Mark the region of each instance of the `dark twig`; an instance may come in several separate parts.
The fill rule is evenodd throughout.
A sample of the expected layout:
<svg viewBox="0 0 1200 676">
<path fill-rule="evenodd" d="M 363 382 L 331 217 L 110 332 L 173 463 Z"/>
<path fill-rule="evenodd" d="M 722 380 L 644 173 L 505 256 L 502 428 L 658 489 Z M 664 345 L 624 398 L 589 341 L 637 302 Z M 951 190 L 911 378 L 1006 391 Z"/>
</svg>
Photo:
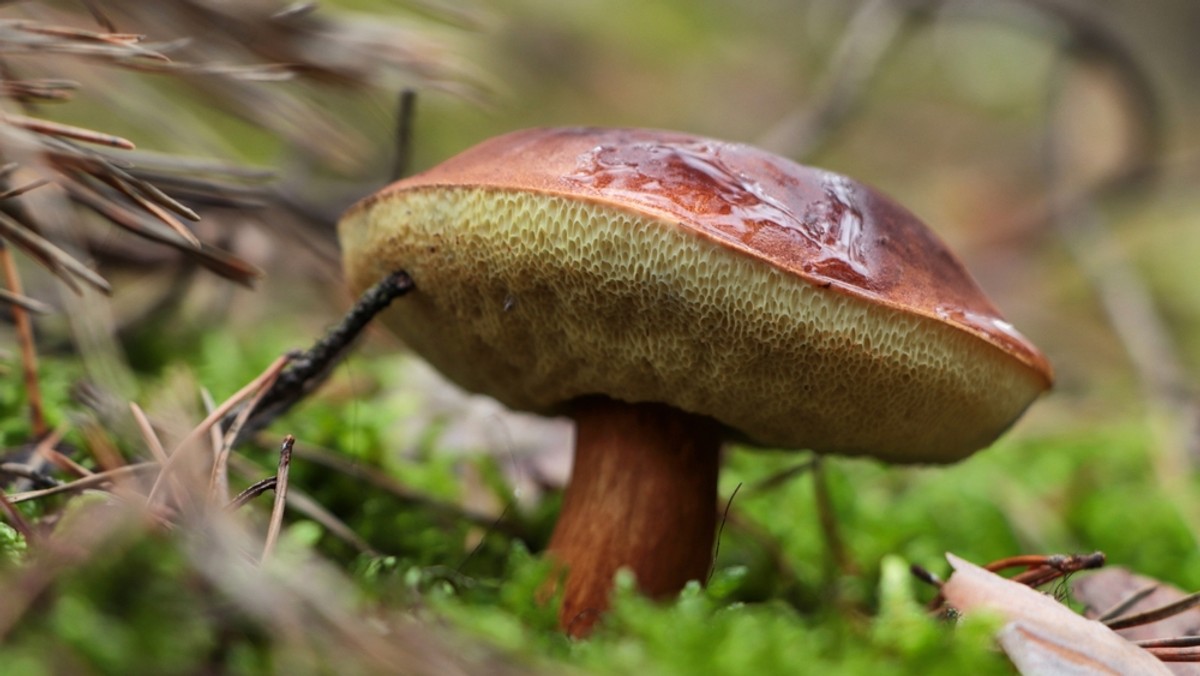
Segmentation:
<svg viewBox="0 0 1200 676">
<path fill-rule="evenodd" d="M 1151 595 L 1161 587 L 1156 581 L 1155 583 L 1148 584 L 1130 594 L 1112 607 L 1096 616 L 1095 619 L 1100 622 L 1105 623 L 1119 617 L 1143 600 Z"/>
<path fill-rule="evenodd" d="M 762 479 L 748 487 L 748 490 L 751 494 L 773 490 L 787 483 L 798 476 L 813 469 L 817 462 L 814 457 Z"/>
<path fill-rule="evenodd" d="M 506 504 L 499 515 L 495 518 L 491 527 L 484 533 L 484 537 L 480 537 L 473 547 L 454 569 L 455 573 L 461 573 L 462 569 L 468 564 L 483 547 L 485 543 L 487 534 L 497 530 L 496 526 L 505 521 L 514 503 L 510 503 Z"/>
<path fill-rule="evenodd" d="M 274 552 L 282 526 L 283 517 L 286 505 L 288 477 L 295 437 L 291 435 L 287 435 L 282 442 L 274 489 L 275 499 L 266 539 L 260 563 L 265 564 Z"/>
<path fill-rule="evenodd" d="M 858 566 L 851 557 L 842 537 L 831 497 L 826 481 L 823 463 L 818 459 L 813 465 L 812 473 L 817 512 L 820 527 L 826 543 L 831 561 L 842 574 L 854 576 L 858 574 Z"/>
<path fill-rule="evenodd" d="M 255 498 L 269 490 L 274 490 L 278 479 L 274 475 L 256 482 L 242 491 L 228 503 L 227 508 L 230 511 L 234 511 L 240 508 Z"/>
<path fill-rule="evenodd" d="M 727 500 L 723 510 L 722 517 L 715 540 L 714 549 L 707 580 L 710 581 L 715 570 L 715 566 L 716 560 L 719 554 L 721 541 L 726 524 L 729 518 L 729 514 L 735 497 L 742 487 L 742 483 L 739 482 Z"/>
<path fill-rule="evenodd" d="M 1077 556 L 1073 555 L 1065 557 L 1047 557 L 1053 561 L 1040 566 L 1034 566 L 1023 572 L 1013 576 L 1012 580 L 1033 587 L 1038 587 L 1081 570 L 1100 568 L 1105 564 L 1105 556 L 1101 553 L 1097 552 L 1091 555 Z"/>
<path fill-rule="evenodd" d="M 1192 647 L 1150 647 L 1145 649 L 1161 661 L 1178 663 L 1183 662 L 1200 662 L 1200 648 Z"/>
<path fill-rule="evenodd" d="M 1200 591 L 1184 597 L 1177 601 L 1155 609 L 1119 618 L 1105 622 L 1110 629 L 1117 630 L 1156 622 L 1200 606 Z"/>
<path fill-rule="evenodd" d="M 415 115 L 416 92 L 409 87 L 401 91 L 398 102 L 395 155 L 391 179 L 395 181 L 404 177 L 410 169 L 412 150 L 412 133 Z"/>
<path fill-rule="evenodd" d="M 1200 636 L 1182 636 L 1178 637 L 1138 640 L 1134 641 L 1139 647 L 1148 648 L 1171 647 L 1200 647 Z"/>
<path fill-rule="evenodd" d="M 406 294 L 414 288 L 413 280 L 402 270 L 389 275 L 365 292 L 341 321 L 310 349 L 294 358 L 262 398 L 247 419 L 235 442 L 234 446 L 284 413 L 319 386 L 372 318 L 385 308 L 395 299 Z M 228 426 L 234 421 L 231 417 L 223 423 Z"/>
<path fill-rule="evenodd" d="M 910 565 L 910 571 L 912 575 L 922 582 L 940 589 L 944 583 L 937 575 L 925 568 L 915 563 Z"/>
</svg>

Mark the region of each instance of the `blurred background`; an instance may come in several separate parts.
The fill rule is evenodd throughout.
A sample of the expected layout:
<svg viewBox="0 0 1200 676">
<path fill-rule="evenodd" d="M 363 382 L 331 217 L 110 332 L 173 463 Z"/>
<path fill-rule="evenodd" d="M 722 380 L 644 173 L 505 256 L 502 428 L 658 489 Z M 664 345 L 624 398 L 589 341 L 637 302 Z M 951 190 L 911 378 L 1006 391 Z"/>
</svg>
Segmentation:
<svg viewBox="0 0 1200 676">
<path fill-rule="evenodd" d="M 401 152 L 415 172 L 493 135 L 529 126 L 582 125 L 661 127 L 755 144 L 800 161 L 849 174 L 894 196 L 947 240 L 1010 320 L 1047 352 L 1057 372 L 1057 388 L 1019 423 L 1017 433 L 1035 434 L 1126 418 L 1152 421 L 1157 472 L 1168 482 L 1189 474 L 1197 458 L 1195 375 L 1200 367 L 1200 246 L 1197 141 L 1200 7 L 1186 0 L 1079 2 L 1070 0 L 940 1 L 936 0 L 676 1 L 614 4 L 597 0 L 476 2 L 346 0 L 287 6 L 260 0 L 236 8 L 194 0 L 167 3 L 154 10 L 131 0 L 101 3 L 37 2 L 6 7 L 9 32 L 20 20 L 147 35 L 146 49 L 163 49 L 177 67 L 44 46 L 8 58 L 14 76 L 68 78 L 79 83 L 69 103 L 26 102 L 27 113 L 128 138 L 143 152 L 200 160 L 204 166 L 169 165 L 159 173 L 192 177 L 197 236 L 264 273 L 234 284 L 179 251 L 97 223 L 94 213 L 48 230 L 112 283 L 111 295 L 64 292 L 52 274 L 19 258 L 27 294 L 61 310 L 37 321 L 42 350 L 79 353 L 93 382 L 129 397 L 139 382 L 193 353 L 210 373 L 235 355 L 306 344 L 345 310 L 334 224 L 344 208 L 390 181 Z M 400 360 L 385 384 L 336 377 L 330 395 L 352 397 L 384 390 L 407 414 L 394 423 L 392 446 L 404 450 L 425 439 L 432 421 L 445 422 L 446 447 L 519 456 L 563 448 L 567 430 L 508 416 L 487 401 L 470 404 L 421 368 Z M 411 136 L 402 151 L 396 141 L 399 91 L 417 91 Z M 368 354 L 384 357 L 400 347 L 380 331 L 365 346 Z M 560 481 L 568 463 L 561 450 L 540 470 Z M 1200 518 L 1200 503 L 1184 510 Z"/>
<path fill-rule="evenodd" d="M 991 3 L 922 1 L 684 2 L 614 5 L 605 2 L 397 3 L 342 0 L 323 4 L 319 12 L 352 26 L 350 37 L 385 41 L 397 54 L 355 52 L 334 41 L 272 45 L 268 34 L 241 45 L 235 36 L 190 35 L 197 28 L 169 12 L 143 12 L 114 2 L 113 19 L 162 42 L 192 37 L 183 55 L 233 66 L 302 58 L 304 48 L 330 68 L 278 83 L 133 73 L 66 58 L 53 61 L 59 75 L 83 82 L 73 102 L 38 110 L 55 120 L 125 136 L 140 148 L 262 168 L 276 178 L 253 197 L 269 209 L 209 209 L 196 227 L 267 273 L 252 292 L 199 273 L 171 286 L 149 252 L 130 266 L 130 238 L 104 233 L 112 262 L 99 254 L 101 273 L 114 277 L 116 315 L 138 315 L 165 290 L 192 299 L 168 304 L 176 327 L 222 320 L 251 330 L 265 318 L 326 322 L 343 308 L 333 224 L 344 207 L 387 182 L 395 160 L 396 100 L 400 87 L 418 88 L 410 167 L 417 171 L 494 134 L 529 126 L 584 125 L 661 127 L 753 144 L 872 183 L 914 211 L 951 244 L 1010 319 L 1047 351 L 1060 376 L 1056 394 L 1033 411 L 1029 425 L 1070 406 L 1075 414 L 1105 416 L 1115 407 L 1146 403 L 1126 398 L 1133 387 L 1169 388 L 1155 394 L 1174 398 L 1200 364 L 1200 300 L 1195 282 L 1200 233 L 1195 220 L 1197 78 L 1200 49 L 1189 36 L 1200 22 L 1200 8 L 1185 0 L 1145 3 L 1018 0 Z M 70 3 L 28 3 L 27 14 L 78 21 Z M 36 71 L 36 58 L 13 63 Z"/>
</svg>

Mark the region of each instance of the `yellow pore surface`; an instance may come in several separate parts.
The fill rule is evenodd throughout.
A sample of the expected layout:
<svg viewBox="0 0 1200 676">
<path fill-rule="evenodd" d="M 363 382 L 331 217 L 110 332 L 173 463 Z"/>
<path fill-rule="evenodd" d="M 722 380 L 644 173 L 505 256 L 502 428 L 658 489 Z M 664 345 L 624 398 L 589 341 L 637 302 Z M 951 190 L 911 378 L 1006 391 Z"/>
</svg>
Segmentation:
<svg viewBox="0 0 1200 676">
<path fill-rule="evenodd" d="M 950 462 L 985 446 L 1008 427 L 1045 386 L 1031 370 L 990 343 L 934 318 L 912 314 L 832 289 L 824 289 L 744 253 L 732 251 L 675 223 L 590 202 L 547 194 L 479 188 L 430 187 L 393 193 L 353 209 L 339 226 L 349 284 L 357 294 L 394 270 L 406 270 L 417 289 L 394 303 L 383 319 L 409 346 L 461 387 L 491 396 L 515 409 L 552 413 L 579 396 L 599 394 L 630 402 L 660 402 L 717 419 L 757 445 L 879 457 L 893 462 Z"/>
</svg>

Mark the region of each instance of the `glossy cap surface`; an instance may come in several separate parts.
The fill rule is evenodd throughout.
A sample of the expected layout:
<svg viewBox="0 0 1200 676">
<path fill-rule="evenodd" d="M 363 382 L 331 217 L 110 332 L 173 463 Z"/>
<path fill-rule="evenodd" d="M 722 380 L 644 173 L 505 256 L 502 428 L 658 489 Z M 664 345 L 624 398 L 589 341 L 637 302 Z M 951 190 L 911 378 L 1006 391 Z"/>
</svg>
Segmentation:
<svg viewBox="0 0 1200 676">
<path fill-rule="evenodd" d="M 715 418 L 759 444 L 916 461 L 951 461 L 992 442 L 1051 381 L 1045 358 L 1004 320 L 945 246 L 909 212 L 871 189 L 841 175 L 806 167 L 748 146 L 651 129 L 532 129 L 491 139 L 422 174 L 400 181 L 353 207 L 340 224 L 347 276 L 357 292 L 396 268 L 410 272 L 418 291 L 390 310 L 385 320 L 414 349 L 460 385 L 521 409 L 550 412 L 580 395 L 601 394 L 628 401 L 658 401 Z"/>
</svg>

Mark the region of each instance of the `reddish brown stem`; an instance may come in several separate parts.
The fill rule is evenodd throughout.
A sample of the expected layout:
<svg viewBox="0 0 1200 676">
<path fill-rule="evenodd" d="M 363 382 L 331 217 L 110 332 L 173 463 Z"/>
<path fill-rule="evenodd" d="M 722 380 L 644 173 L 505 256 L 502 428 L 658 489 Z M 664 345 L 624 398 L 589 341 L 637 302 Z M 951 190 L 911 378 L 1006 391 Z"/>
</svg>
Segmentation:
<svg viewBox="0 0 1200 676">
<path fill-rule="evenodd" d="M 588 399 L 575 408 L 576 448 L 571 480 L 565 494 L 562 510 L 549 546 L 552 557 L 567 568 L 559 625 L 572 636 L 584 636 L 607 608 L 614 574 L 624 566 L 635 574 L 640 591 L 655 599 L 677 594 L 689 580 L 705 580 L 710 569 L 716 522 L 716 497 L 721 431 L 715 422 L 659 404 L 627 404 L 606 399 Z"/>
<path fill-rule="evenodd" d="M 44 417 L 37 370 L 37 355 L 34 343 L 32 324 L 28 313 L 23 307 L 13 304 L 11 310 L 19 341 L 21 347 L 23 370 L 31 419 L 31 428 L 34 437 L 42 437 L 49 431 Z M 0 265 L 3 269 L 6 285 L 11 292 L 19 296 L 23 294 L 22 284 L 10 250 L 0 240 Z"/>
</svg>

